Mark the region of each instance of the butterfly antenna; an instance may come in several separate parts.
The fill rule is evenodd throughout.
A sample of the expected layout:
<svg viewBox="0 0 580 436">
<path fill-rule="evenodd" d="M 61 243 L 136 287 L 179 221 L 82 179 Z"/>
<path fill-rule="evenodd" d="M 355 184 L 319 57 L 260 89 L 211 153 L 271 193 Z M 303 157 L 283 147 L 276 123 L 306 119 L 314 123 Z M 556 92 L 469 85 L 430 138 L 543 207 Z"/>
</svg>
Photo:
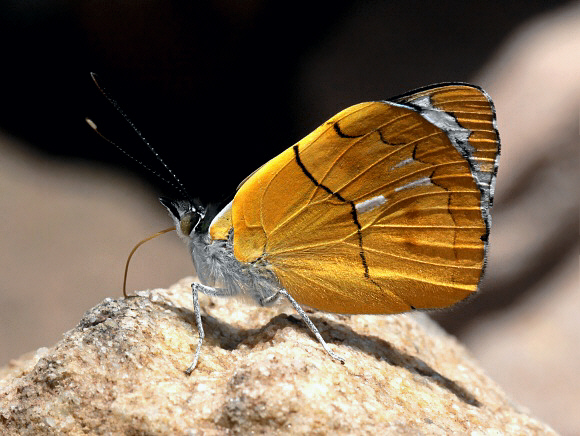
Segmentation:
<svg viewBox="0 0 580 436">
<path fill-rule="evenodd" d="M 84 118 L 87 123 L 100 137 L 114 146 L 119 150 L 126 156 L 136 162 L 142 167 L 153 174 L 161 180 L 166 183 L 173 188 L 181 192 L 187 196 L 187 194 L 183 191 L 182 187 L 176 185 L 148 166 L 141 161 L 137 159 L 121 147 L 107 137 L 102 134 L 98 129 L 97 125 L 89 118 Z"/>
<path fill-rule="evenodd" d="M 172 170 L 167 165 L 150 143 L 149 143 L 141 132 L 121 108 L 117 102 L 99 82 L 96 73 L 91 72 L 91 77 L 99 90 L 125 120 L 144 143 L 169 174 L 174 180 L 178 186 L 168 181 L 157 172 L 153 170 L 142 162 L 135 158 L 123 149 L 98 131 L 94 122 L 90 119 L 86 119 L 87 123 L 103 138 L 121 151 L 127 156 L 142 166 L 168 184 L 181 192 L 185 197 L 189 198 L 189 194 L 180 180 Z"/>
</svg>

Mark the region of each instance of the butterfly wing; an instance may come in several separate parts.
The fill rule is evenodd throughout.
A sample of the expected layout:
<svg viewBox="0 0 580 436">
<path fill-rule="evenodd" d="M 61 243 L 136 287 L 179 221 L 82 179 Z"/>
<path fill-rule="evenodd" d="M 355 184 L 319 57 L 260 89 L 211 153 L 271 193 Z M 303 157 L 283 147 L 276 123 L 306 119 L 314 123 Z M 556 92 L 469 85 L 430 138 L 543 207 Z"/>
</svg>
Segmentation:
<svg viewBox="0 0 580 436">
<path fill-rule="evenodd" d="M 463 153 L 470 163 L 473 172 L 482 191 L 482 207 L 486 212 L 490 212 L 493 202 L 496 176 L 498 169 L 500 149 L 499 135 L 497 130 L 494 105 L 488 94 L 480 88 L 465 84 L 441 84 L 420 89 L 394 99 L 392 101 L 410 104 L 421 109 L 425 102 L 430 103 L 434 109 L 448 113 L 456 120 L 458 124 L 470 132 L 467 146 L 472 148 Z M 491 225 L 491 219 L 488 215 L 487 219 Z"/>
<path fill-rule="evenodd" d="M 437 86 L 404 96 L 392 102 L 370 102 L 353 106 L 336 115 L 305 138 L 263 166 L 243 183 L 234 199 L 231 214 L 234 230 L 234 254 L 239 261 L 262 262 L 274 272 L 286 290 L 301 304 L 336 313 L 396 313 L 415 308 L 446 307 L 476 291 L 484 266 L 499 145 L 492 103 L 483 91 L 467 84 Z"/>
</svg>

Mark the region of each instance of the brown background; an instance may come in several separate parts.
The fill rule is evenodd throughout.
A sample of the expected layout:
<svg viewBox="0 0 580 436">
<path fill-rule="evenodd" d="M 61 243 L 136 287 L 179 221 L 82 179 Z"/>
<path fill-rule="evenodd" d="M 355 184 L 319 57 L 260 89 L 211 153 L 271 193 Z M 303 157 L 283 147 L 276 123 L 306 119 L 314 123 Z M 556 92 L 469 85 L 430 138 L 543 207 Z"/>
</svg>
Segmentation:
<svg viewBox="0 0 580 436">
<path fill-rule="evenodd" d="M 447 312 L 433 314 L 445 327 L 457 335 L 512 397 L 564 434 L 573 434 L 580 424 L 575 408 L 580 398 L 579 351 L 578 193 L 580 74 L 580 3 L 572 2 L 515 1 L 478 3 L 413 1 L 402 3 L 352 1 L 279 3 L 257 0 L 243 3 L 218 0 L 206 3 L 157 1 L 135 4 L 124 2 L 0 2 L 0 37 L 4 41 L 0 77 L 0 364 L 38 347 L 52 345 L 91 306 L 108 296 L 118 298 L 126 254 L 137 240 L 171 224 L 155 195 L 173 191 L 138 168 L 87 128 L 83 118 L 90 115 L 108 135 L 148 164 L 154 164 L 142 145 L 94 87 L 87 72 L 96 70 L 133 120 L 192 192 L 206 201 L 224 199 L 249 172 L 296 141 L 340 109 L 361 101 L 381 99 L 438 81 L 470 81 L 484 86 L 496 101 L 502 146 L 487 276 L 478 297 Z M 187 252 L 174 235 L 167 235 L 140 249 L 130 272 L 129 286 L 134 289 L 166 286 L 193 272 Z"/>
</svg>

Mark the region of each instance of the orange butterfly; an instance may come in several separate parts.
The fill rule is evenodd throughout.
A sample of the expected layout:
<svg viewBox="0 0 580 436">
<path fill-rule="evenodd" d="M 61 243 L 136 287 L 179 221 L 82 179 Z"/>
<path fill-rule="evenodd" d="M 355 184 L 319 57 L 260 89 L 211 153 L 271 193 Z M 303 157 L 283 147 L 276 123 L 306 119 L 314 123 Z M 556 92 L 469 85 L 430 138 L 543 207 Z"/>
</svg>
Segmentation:
<svg viewBox="0 0 580 436">
<path fill-rule="evenodd" d="M 362 103 L 343 110 L 302 140 L 262 166 L 241 183 L 232 201 L 218 213 L 190 199 L 176 176 L 165 166 L 184 194 L 184 199 L 160 199 L 172 216 L 178 233 L 188 244 L 200 283 L 192 283 L 193 303 L 199 339 L 193 362 L 185 372 L 189 374 L 197 365 L 204 336 L 198 299 L 199 292 L 212 296 L 248 295 L 261 305 L 270 305 L 282 296 L 290 302 L 329 354 L 344 364 L 343 359 L 330 349 L 300 305 L 330 312 L 354 314 L 388 314 L 420 309 L 448 307 L 476 291 L 485 265 L 500 147 L 493 103 L 483 90 L 473 85 L 452 83 L 429 86 L 387 101 Z M 127 119 L 114 100 L 99 88 Z"/>
<path fill-rule="evenodd" d="M 300 305 L 331 312 L 355 314 L 386 314 L 418 309 L 447 307 L 476 291 L 484 267 L 491 221 L 490 212 L 492 206 L 500 146 L 492 101 L 481 88 L 465 84 L 442 84 L 421 89 L 388 101 L 362 103 L 343 110 L 302 140 L 265 164 L 242 182 L 232 202 L 214 217 L 204 208 L 189 200 L 160 199 L 175 221 L 178 234 L 188 243 L 200 282 L 192 284 L 195 315 L 200 337 L 194 360 L 187 373 L 195 368 L 200 354 L 203 332 L 197 293 L 201 292 L 211 296 L 249 295 L 260 305 L 271 304 L 281 296 L 289 300 L 331 356 L 343 362 L 342 358 L 330 350 Z"/>
</svg>

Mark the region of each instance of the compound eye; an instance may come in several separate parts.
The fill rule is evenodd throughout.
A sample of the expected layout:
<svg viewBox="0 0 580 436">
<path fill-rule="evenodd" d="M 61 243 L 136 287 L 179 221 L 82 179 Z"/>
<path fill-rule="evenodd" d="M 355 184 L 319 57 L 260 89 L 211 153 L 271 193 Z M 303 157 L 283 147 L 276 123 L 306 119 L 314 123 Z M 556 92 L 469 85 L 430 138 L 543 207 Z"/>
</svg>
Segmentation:
<svg viewBox="0 0 580 436">
<path fill-rule="evenodd" d="M 189 236 L 197 224 L 199 220 L 199 215 L 191 212 L 184 214 L 180 220 L 180 229 L 183 235 Z"/>
</svg>

